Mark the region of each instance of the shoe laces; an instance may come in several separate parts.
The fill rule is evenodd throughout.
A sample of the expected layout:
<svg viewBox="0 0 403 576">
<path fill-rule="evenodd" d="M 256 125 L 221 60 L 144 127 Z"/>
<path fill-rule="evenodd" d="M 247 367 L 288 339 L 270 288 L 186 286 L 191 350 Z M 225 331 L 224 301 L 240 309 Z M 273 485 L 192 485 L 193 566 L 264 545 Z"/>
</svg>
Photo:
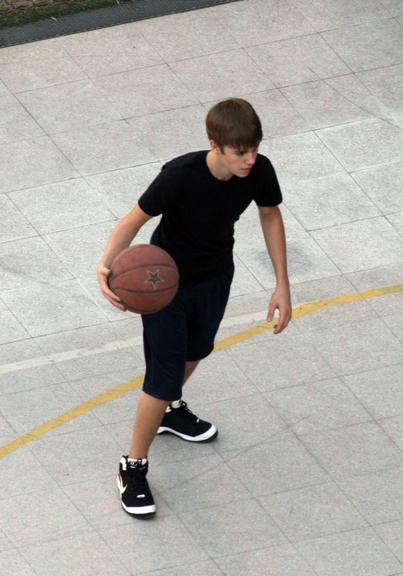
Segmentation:
<svg viewBox="0 0 403 576">
<path fill-rule="evenodd" d="M 136 488 L 144 490 L 147 488 L 146 473 L 146 465 L 139 467 L 132 467 L 128 465 L 126 470 L 127 474 L 128 482 L 130 484 L 135 484 Z"/>
<path fill-rule="evenodd" d="M 184 414 L 188 414 L 191 418 L 193 420 L 197 423 L 199 422 L 199 419 L 189 408 L 186 401 L 182 400 L 181 401 L 181 405 L 179 409 L 183 409 L 184 410 Z"/>
</svg>

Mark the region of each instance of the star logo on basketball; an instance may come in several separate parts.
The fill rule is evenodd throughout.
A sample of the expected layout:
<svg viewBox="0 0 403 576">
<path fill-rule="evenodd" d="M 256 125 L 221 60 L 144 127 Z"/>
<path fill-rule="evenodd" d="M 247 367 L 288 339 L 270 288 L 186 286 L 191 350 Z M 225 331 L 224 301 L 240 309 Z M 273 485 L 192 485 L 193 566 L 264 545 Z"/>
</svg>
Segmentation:
<svg viewBox="0 0 403 576">
<path fill-rule="evenodd" d="M 158 285 L 162 282 L 163 282 L 163 279 L 161 279 L 159 274 L 159 270 L 153 271 L 147 270 L 148 275 L 148 279 L 143 282 L 146 283 L 151 283 L 153 286 L 153 288 L 157 288 Z"/>
</svg>

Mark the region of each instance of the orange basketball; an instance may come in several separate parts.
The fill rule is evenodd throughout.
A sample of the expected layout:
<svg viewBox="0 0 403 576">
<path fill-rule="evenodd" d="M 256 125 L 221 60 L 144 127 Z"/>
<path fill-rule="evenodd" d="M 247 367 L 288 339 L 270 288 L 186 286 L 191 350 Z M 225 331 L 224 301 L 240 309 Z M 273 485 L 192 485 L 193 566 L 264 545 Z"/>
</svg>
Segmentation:
<svg viewBox="0 0 403 576">
<path fill-rule="evenodd" d="M 164 308 L 172 301 L 178 291 L 179 277 L 178 269 L 174 260 L 166 251 L 156 246 L 148 244 L 138 244 L 125 249 L 114 258 L 111 267 L 111 273 L 108 279 L 110 288 L 121 300 L 128 310 L 136 313 L 145 314 L 155 313 Z"/>
</svg>

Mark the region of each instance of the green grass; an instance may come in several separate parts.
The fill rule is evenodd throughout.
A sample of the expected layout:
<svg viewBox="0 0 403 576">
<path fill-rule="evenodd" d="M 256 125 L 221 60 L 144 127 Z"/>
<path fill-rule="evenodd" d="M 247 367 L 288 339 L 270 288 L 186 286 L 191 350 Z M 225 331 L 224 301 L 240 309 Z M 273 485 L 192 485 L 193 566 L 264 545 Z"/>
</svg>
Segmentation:
<svg viewBox="0 0 403 576">
<path fill-rule="evenodd" d="M 56 18 L 65 15 L 92 9 L 126 3 L 131 0 L 66 0 L 60 2 L 56 5 L 33 7 L 19 10 L 12 14 L 7 15 L 0 13 L 0 28 L 12 26 L 16 26 L 41 20 L 52 18 Z"/>
</svg>

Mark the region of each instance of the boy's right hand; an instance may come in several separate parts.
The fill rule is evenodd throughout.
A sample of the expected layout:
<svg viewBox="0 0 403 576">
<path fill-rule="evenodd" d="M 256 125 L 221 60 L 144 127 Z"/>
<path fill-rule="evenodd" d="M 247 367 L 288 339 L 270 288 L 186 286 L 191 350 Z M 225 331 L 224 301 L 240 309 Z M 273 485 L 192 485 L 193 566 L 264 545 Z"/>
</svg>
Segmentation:
<svg viewBox="0 0 403 576">
<path fill-rule="evenodd" d="M 101 290 L 106 299 L 114 306 L 122 311 L 126 311 L 127 309 L 118 296 L 109 288 L 108 281 L 108 277 L 112 271 L 104 266 L 100 265 L 97 268 L 97 279 Z"/>
</svg>

